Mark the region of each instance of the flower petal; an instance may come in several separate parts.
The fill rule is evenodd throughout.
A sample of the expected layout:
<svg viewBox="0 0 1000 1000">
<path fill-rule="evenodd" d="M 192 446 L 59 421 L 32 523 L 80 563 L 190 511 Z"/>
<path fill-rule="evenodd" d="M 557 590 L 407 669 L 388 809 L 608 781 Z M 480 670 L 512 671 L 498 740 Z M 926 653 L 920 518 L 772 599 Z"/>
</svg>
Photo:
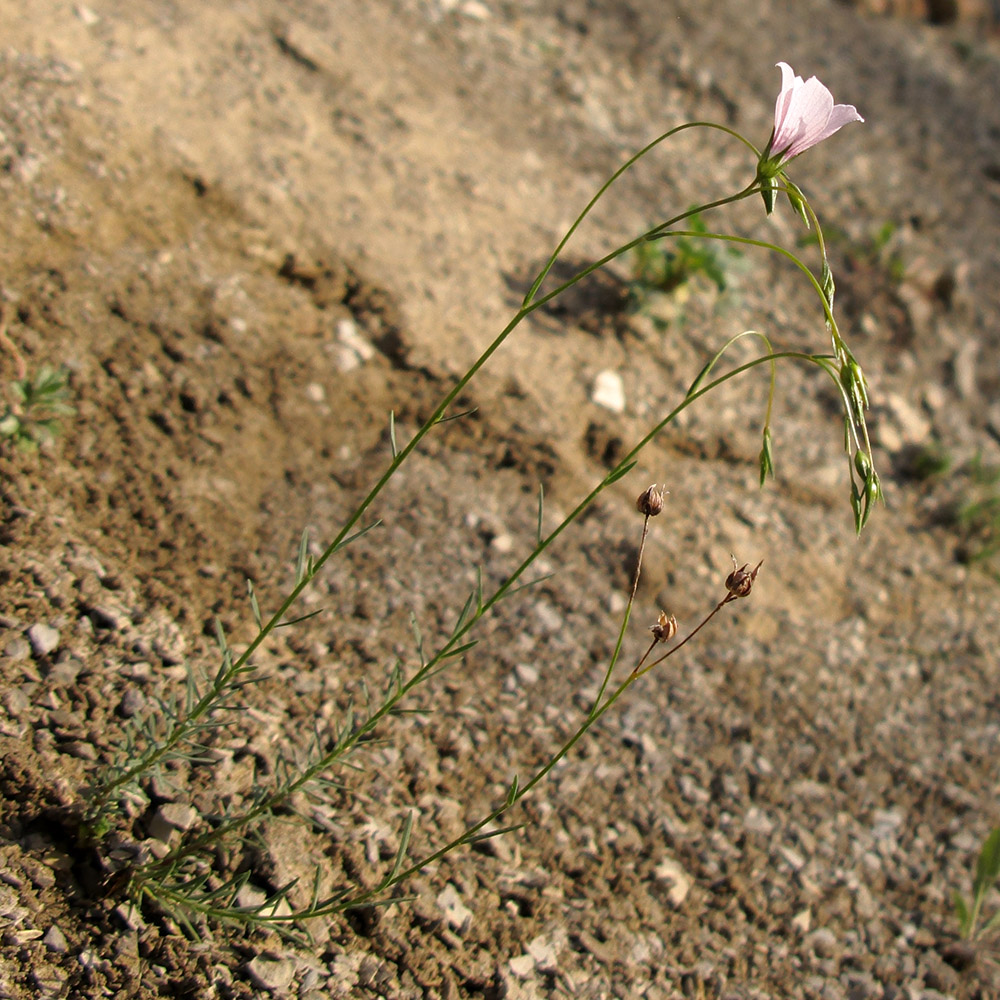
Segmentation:
<svg viewBox="0 0 1000 1000">
<path fill-rule="evenodd" d="M 822 138 L 827 138 L 846 124 L 853 122 L 864 122 L 863 118 L 852 105 L 835 105 L 832 110 L 825 133 Z"/>
<path fill-rule="evenodd" d="M 775 104 L 775 120 L 771 143 L 768 148 L 770 156 L 777 158 L 783 163 L 810 148 L 831 135 L 849 122 L 864 120 L 851 105 L 835 105 L 830 91 L 814 76 L 806 81 L 796 75 L 789 64 L 780 61 L 777 65 L 782 75 L 782 86 Z"/>
<path fill-rule="evenodd" d="M 779 133 L 786 118 L 794 93 L 795 88 L 802 85 L 802 79 L 796 76 L 788 63 L 780 62 L 776 65 L 782 70 L 782 83 L 775 107 L 775 134 Z"/>
</svg>

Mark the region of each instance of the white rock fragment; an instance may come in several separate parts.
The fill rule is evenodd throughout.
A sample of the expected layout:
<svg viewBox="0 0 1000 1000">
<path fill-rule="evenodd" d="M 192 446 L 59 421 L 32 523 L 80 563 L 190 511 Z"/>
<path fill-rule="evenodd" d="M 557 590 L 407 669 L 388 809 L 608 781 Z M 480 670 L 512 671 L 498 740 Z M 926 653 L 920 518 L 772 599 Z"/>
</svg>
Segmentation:
<svg viewBox="0 0 1000 1000">
<path fill-rule="evenodd" d="M 261 956 L 257 956 L 247 963 L 247 973 L 256 986 L 272 993 L 285 993 L 291 985 L 295 975 L 296 963 L 290 959 L 269 959 Z"/>
<path fill-rule="evenodd" d="M 525 979 L 533 974 L 535 967 L 535 959 L 529 954 L 523 954 L 510 960 L 509 967 L 512 973 L 520 979 Z"/>
<path fill-rule="evenodd" d="M 693 880 L 678 862 L 670 858 L 663 858 L 654 871 L 656 878 L 669 884 L 667 897 L 672 906 L 679 908 L 684 902 L 693 884 Z"/>
<path fill-rule="evenodd" d="M 373 358 L 376 352 L 374 347 L 359 331 L 357 325 L 353 320 L 344 318 L 337 323 L 336 342 L 330 345 L 336 365 L 341 372 L 345 373 L 355 370 L 365 363 Z"/>
<path fill-rule="evenodd" d="M 42 656 L 47 655 L 59 647 L 60 639 L 60 634 L 57 628 L 41 623 L 30 626 L 27 631 L 28 639 L 36 656 Z"/>
<path fill-rule="evenodd" d="M 76 4 L 74 10 L 77 16 L 84 25 L 89 27 L 95 25 L 101 21 L 100 17 L 89 7 L 83 4 Z"/>
<path fill-rule="evenodd" d="M 554 973 L 559 970 L 558 950 L 554 943 L 544 935 L 540 935 L 527 944 L 527 953 L 533 960 L 536 968 L 544 973 Z"/>
<path fill-rule="evenodd" d="M 168 844 L 174 831 L 186 831 L 194 824 L 198 817 L 198 813 L 192 806 L 182 803 L 168 802 L 160 805 L 150 822 L 149 829 L 149 837 Z"/>
<path fill-rule="evenodd" d="M 610 370 L 605 370 L 598 373 L 594 380 L 591 395 L 592 402 L 617 414 L 623 413 L 626 405 L 624 386 L 621 376 Z"/>
<path fill-rule="evenodd" d="M 436 902 L 443 912 L 446 921 L 450 927 L 460 934 L 468 930 L 472 920 L 472 912 L 464 904 L 457 890 L 453 884 L 449 883 L 436 898 Z"/>
<path fill-rule="evenodd" d="M 489 19 L 492 15 L 488 6 L 478 0 L 466 0 L 460 5 L 460 10 L 463 15 L 476 20 L 484 21 Z"/>
<path fill-rule="evenodd" d="M 774 829 L 774 823 L 769 819 L 764 811 L 757 807 L 750 807 L 745 814 L 743 824 L 746 832 L 759 834 L 766 837 L 771 835 Z"/>
<path fill-rule="evenodd" d="M 822 958 L 834 958 L 839 949 L 838 939 L 830 929 L 820 926 L 807 937 L 807 944 L 816 956 Z"/>
</svg>

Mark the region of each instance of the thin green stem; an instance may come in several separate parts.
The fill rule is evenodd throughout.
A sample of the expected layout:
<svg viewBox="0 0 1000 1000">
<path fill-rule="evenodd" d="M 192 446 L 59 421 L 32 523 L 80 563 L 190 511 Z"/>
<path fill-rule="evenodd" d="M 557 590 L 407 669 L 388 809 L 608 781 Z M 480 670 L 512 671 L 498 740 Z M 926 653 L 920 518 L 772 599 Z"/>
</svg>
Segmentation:
<svg viewBox="0 0 1000 1000">
<path fill-rule="evenodd" d="M 600 703 L 619 658 L 638 587 L 645 545 L 648 535 L 649 521 L 650 517 L 647 513 L 644 518 L 637 559 L 632 585 L 626 608 L 623 614 L 614 650 L 610 659 L 597 695 L 594 701 L 595 705 Z"/>
<path fill-rule="evenodd" d="M 522 307 L 529 305 L 532 301 L 565 247 L 584 220 L 601 198 L 616 181 L 640 159 L 662 142 L 687 129 L 701 127 L 716 129 L 736 138 L 750 149 L 759 160 L 760 153 L 753 144 L 739 133 L 729 127 L 708 121 L 698 121 L 683 124 L 667 131 L 646 145 L 622 164 L 601 187 L 591 199 L 566 232 L 532 284 L 522 303 Z M 688 211 L 661 225 L 668 226 L 689 217 L 697 212 L 707 210 L 715 206 L 709 204 L 700 209 Z M 758 186 L 755 181 L 753 187 Z"/>
</svg>

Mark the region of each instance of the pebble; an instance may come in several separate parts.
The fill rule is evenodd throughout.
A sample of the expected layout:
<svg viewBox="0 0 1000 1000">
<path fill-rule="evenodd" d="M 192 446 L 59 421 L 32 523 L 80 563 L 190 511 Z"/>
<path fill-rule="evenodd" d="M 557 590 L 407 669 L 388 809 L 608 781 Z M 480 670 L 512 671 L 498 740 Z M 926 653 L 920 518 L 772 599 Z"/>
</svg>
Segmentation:
<svg viewBox="0 0 1000 1000">
<path fill-rule="evenodd" d="M 624 413 L 626 402 L 623 380 L 620 375 L 610 370 L 603 370 L 595 377 L 591 393 L 592 402 L 617 414 Z"/>
<path fill-rule="evenodd" d="M 133 687 L 129 687 L 125 692 L 119 705 L 119 711 L 122 716 L 126 718 L 130 718 L 140 713 L 146 704 L 146 700 L 141 691 Z"/>
<path fill-rule="evenodd" d="M 149 837 L 155 840 L 167 843 L 175 830 L 185 831 L 193 825 L 198 817 L 197 811 L 188 804 L 172 802 L 167 802 L 160 805 L 149 824 Z"/>
<path fill-rule="evenodd" d="M 46 656 L 58 648 L 60 641 L 60 634 L 58 629 L 42 623 L 38 623 L 29 627 L 27 631 L 27 637 L 36 656 Z"/>
<path fill-rule="evenodd" d="M 678 908 L 683 904 L 687 897 L 693 884 L 692 878 L 676 860 L 668 858 L 663 858 L 656 867 L 654 873 L 657 879 L 668 883 L 667 898 L 673 907 Z"/>
<path fill-rule="evenodd" d="M 443 912 L 445 919 L 449 926 L 459 933 L 465 933 L 471 925 L 473 913 L 464 904 L 457 890 L 453 884 L 449 883 L 436 898 L 436 902 Z"/>
<path fill-rule="evenodd" d="M 532 975 L 535 969 L 535 959 L 529 954 L 523 954 L 510 960 L 509 967 L 512 973 L 520 979 L 525 979 Z"/>
<path fill-rule="evenodd" d="M 760 808 L 756 807 L 752 807 L 746 811 L 744 819 L 744 829 L 749 833 L 755 833 L 766 837 L 771 835 L 774 829 L 774 824 Z"/>
<path fill-rule="evenodd" d="M 69 946 L 65 936 L 58 926 L 53 923 L 43 937 L 43 942 L 50 951 L 60 954 L 64 954 L 69 950 Z"/>
<path fill-rule="evenodd" d="M 341 319 L 337 325 L 337 342 L 332 345 L 335 363 L 342 373 L 346 373 L 356 370 L 375 355 L 375 347 L 359 333 L 356 323 L 349 319 Z"/>
<path fill-rule="evenodd" d="M 286 958 L 271 959 L 260 956 L 256 956 L 248 962 L 246 967 L 248 975 L 255 985 L 272 993 L 281 993 L 287 991 L 293 982 L 296 970 L 296 964 L 294 960 Z"/>
<path fill-rule="evenodd" d="M 82 662 L 75 657 L 62 653 L 58 661 L 47 674 L 47 679 L 51 684 L 67 687 L 72 686 L 77 680 L 83 668 Z"/>
<path fill-rule="evenodd" d="M 8 641 L 4 649 L 4 655 L 15 661 L 17 661 L 28 658 L 31 654 L 31 646 L 27 639 L 19 635 Z"/>
<path fill-rule="evenodd" d="M 807 944 L 816 956 L 822 958 L 834 958 L 839 948 L 837 936 L 828 928 L 820 926 L 807 937 Z"/>
</svg>

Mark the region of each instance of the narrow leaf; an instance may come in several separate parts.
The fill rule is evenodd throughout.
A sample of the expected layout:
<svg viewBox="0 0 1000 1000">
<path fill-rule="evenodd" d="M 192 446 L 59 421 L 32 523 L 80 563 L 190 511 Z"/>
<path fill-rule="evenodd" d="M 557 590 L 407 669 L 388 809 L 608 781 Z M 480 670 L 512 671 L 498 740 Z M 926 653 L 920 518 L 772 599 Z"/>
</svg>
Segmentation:
<svg viewBox="0 0 1000 1000">
<path fill-rule="evenodd" d="M 404 825 L 398 850 L 391 871 L 384 884 L 387 887 L 392 884 L 402 867 L 408 850 L 411 835 L 414 821 L 414 811 L 411 810 L 407 815 Z"/>
<path fill-rule="evenodd" d="M 974 892 L 977 897 L 984 895 L 995 882 L 1000 874 L 1000 826 L 993 829 L 984 842 L 978 859 L 974 884 Z"/>
<path fill-rule="evenodd" d="M 288 619 L 278 623 L 275 627 L 280 628 L 291 626 L 310 619 L 319 615 L 326 609 L 321 608 L 292 619 Z"/>
<path fill-rule="evenodd" d="M 303 531 L 299 544 L 297 553 L 295 575 L 295 582 L 296 586 L 302 581 L 307 571 L 308 559 L 309 533 L 308 528 Z"/>
<path fill-rule="evenodd" d="M 541 546 L 543 534 L 542 535 L 544 495 L 544 487 L 540 481 L 538 496 L 537 513 L 536 546 Z"/>
<path fill-rule="evenodd" d="M 519 823 L 493 829 L 478 833 L 469 838 L 466 842 L 470 844 L 474 844 L 523 829 L 528 825 L 524 822 Z"/>
<path fill-rule="evenodd" d="M 448 651 L 448 652 L 441 655 L 442 660 L 460 656 L 467 652 L 478 644 L 479 640 L 473 640 Z"/>
<path fill-rule="evenodd" d="M 511 786 L 508 792 L 505 802 L 506 808 L 512 806 L 517 799 L 519 788 L 519 781 L 516 775 L 512 781 Z"/>
<path fill-rule="evenodd" d="M 969 907 L 965 899 L 957 890 L 953 890 L 952 898 L 957 920 L 959 927 L 959 933 L 964 938 L 970 937 L 972 932 L 972 921 Z"/>
<path fill-rule="evenodd" d="M 259 631 L 263 628 L 262 618 L 258 602 L 252 580 L 247 579 L 248 594 L 254 619 Z"/>
<path fill-rule="evenodd" d="M 604 485 L 610 485 L 625 477 L 636 465 L 638 461 L 631 461 L 611 471 L 604 481 Z"/>
<path fill-rule="evenodd" d="M 471 407 L 473 408 L 449 415 L 443 415 L 435 422 L 439 424 L 459 419 L 463 417 L 472 415 L 478 412 L 478 407 Z"/>
</svg>

